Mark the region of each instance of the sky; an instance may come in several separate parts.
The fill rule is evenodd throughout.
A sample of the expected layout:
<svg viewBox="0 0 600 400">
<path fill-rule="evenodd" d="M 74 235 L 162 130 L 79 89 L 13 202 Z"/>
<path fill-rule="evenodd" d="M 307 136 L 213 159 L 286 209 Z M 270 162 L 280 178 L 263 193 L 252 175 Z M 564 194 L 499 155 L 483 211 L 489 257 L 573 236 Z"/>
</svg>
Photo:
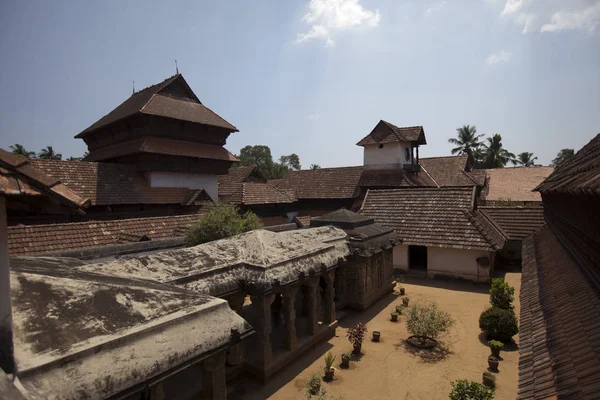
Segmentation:
<svg viewBox="0 0 600 400">
<path fill-rule="evenodd" d="M 132 94 L 133 80 L 137 91 L 175 74 L 175 59 L 181 73 L 202 102 L 240 130 L 229 137 L 226 147 L 235 154 L 245 145 L 269 145 L 275 158 L 283 154 L 298 153 L 304 169 L 314 162 L 323 167 L 362 165 L 362 148 L 355 145 L 382 119 L 399 126 L 423 125 L 428 144 L 420 148 L 421 157 L 449 155 L 452 147 L 447 141 L 462 124 L 476 125 L 479 134 L 501 134 L 505 148 L 514 153 L 532 152 L 547 166 L 561 148 L 580 148 L 600 132 L 600 0 L 387 0 L 125 1 L 25 1 L 3 0 L 0 4 L 0 147 L 6 149 L 16 142 L 35 152 L 50 144 L 65 157 L 83 155 L 86 145 L 74 136 L 112 110 Z"/>
</svg>

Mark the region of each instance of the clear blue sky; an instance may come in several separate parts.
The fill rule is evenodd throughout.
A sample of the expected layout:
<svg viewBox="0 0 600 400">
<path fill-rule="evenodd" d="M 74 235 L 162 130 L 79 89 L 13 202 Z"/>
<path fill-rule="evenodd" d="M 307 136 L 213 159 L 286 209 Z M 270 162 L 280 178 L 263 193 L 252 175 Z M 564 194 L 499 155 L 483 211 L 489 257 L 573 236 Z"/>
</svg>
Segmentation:
<svg viewBox="0 0 600 400">
<path fill-rule="evenodd" d="M 0 5 L 0 86 L 0 148 L 18 143 L 35 152 L 50 144 L 65 157 L 81 155 L 86 149 L 83 142 L 72 137 L 107 113 L 131 94 L 133 79 L 138 90 L 175 74 L 174 58 L 178 60 L 180 70 L 201 101 L 241 130 L 231 135 L 226 147 L 235 154 L 246 144 L 269 144 L 274 156 L 296 152 L 305 168 L 314 162 L 324 166 L 362 165 L 362 148 L 354 146 L 381 118 L 400 126 L 424 125 L 428 143 L 421 151 L 422 156 L 449 155 L 450 147 L 447 140 L 461 124 L 475 124 L 480 134 L 501 133 L 506 148 L 512 152 L 533 151 L 545 165 L 564 147 L 579 149 L 600 131 L 600 1 L 596 0 L 384 0 L 160 1 L 2 1 Z"/>
</svg>

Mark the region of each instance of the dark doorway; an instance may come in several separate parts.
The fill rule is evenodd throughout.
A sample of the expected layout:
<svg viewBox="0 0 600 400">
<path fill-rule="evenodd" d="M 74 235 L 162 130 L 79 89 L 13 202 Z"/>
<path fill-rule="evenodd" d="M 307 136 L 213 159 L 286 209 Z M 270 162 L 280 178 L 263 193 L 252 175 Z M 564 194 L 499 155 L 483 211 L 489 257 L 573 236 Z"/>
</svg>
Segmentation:
<svg viewBox="0 0 600 400">
<path fill-rule="evenodd" d="M 427 246 L 409 246 L 409 269 L 414 270 L 423 270 L 423 271 L 427 270 Z"/>
</svg>

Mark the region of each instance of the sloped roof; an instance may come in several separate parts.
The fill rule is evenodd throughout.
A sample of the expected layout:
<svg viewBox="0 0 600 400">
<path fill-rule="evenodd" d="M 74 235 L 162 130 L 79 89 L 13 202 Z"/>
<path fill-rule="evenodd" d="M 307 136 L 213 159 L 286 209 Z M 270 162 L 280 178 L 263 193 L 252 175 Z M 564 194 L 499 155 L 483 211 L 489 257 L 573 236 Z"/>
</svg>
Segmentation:
<svg viewBox="0 0 600 400">
<path fill-rule="evenodd" d="M 35 159 L 30 161 L 32 165 L 54 178 L 59 180 L 82 197 L 89 198 L 93 205 L 138 204 L 186 204 L 188 200 L 196 194 L 198 190 L 183 188 L 155 188 L 151 187 L 141 173 L 137 172 L 135 165 L 125 164 L 54 160 Z"/>
<path fill-rule="evenodd" d="M 481 207 L 480 205 L 479 209 L 488 220 L 496 226 L 496 228 L 503 232 L 509 240 L 520 240 L 528 236 L 541 227 L 544 223 L 544 211 L 543 207 Z"/>
<path fill-rule="evenodd" d="M 296 191 L 296 195 L 298 199 L 312 199 L 329 198 L 344 199 L 357 197 L 360 192 L 358 184 L 363 170 L 362 166 L 346 167 L 313 169 L 296 171 L 288 171 L 277 186 L 280 189 L 292 189 Z"/>
<path fill-rule="evenodd" d="M 590 193 L 600 193 L 600 134 L 599 134 L 588 143 L 573 156 L 561 165 L 549 176 L 540 184 L 534 190 L 541 192 Z"/>
<path fill-rule="evenodd" d="M 148 87 L 135 93 L 109 113 L 77 135 L 76 138 L 80 138 L 98 129 L 118 121 L 139 113 L 159 116 L 219 127 L 234 131 L 239 130 L 201 103 L 195 95 L 181 74 L 177 74 L 157 84 Z M 168 90 L 170 86 L 181 88 L 186 97 L 178 96 L 174 97 Z"/>
<path fill-rule="evenodd" d="M 76 208 L 85 208 L 90 204 L 90 200 L 85 196 L 82 197 L 64 184 L 56 177 L 50 176 L 43 171 L 36 168 L 35 160 L 30 160 L 17 156 L 0 148 L 0 193 L 6 196 L 30 196 L 47 195 L 68 206 Z"/>
<path fill-rule="evenodd" d="M 242 204 L 247 205 L 279 204 L 288 204 L 297 201 L 293 190 L 286 190 L 280 189 L 268 183 L 246 182 L 242 183 L 243 189 Z"/>
<path fill-rule="evenodd" d="M 451 187 L 472 186 L 480 184 L 471 174 L 465 171 L 467 166 L 468 156 L 444 156 L 442 157 L 437 157 L 421 158 L 419 161 L 420 165 L 429 173 L 438 185 L 442 187 Z"/>
<path fill-rule="evenodd" d="M 84 271 L 79 260 L 60 258 L 25 258 L 11 260 L 11 289 L 13 313 L 15 356 L 19 369 L 19 381 L 29 394 L 65 399 L 80 398 L 83 392 L 88 398 L 109 398 L 139 384 L 156 379 L 191 362 L 198 362 L 212 352 L 230 343 L 233 328 L 243 336 L 251 332 L 251 328 L 242 318 L 229 308 L 227 301 L 155 282 L 140 279 L 109 276 L 102 273 Z"/>
<path fill-rule="evenodd" d="M 127 243 L 138 242 L 144 236 L 151 240 L 178 237 L 184 236 L 185 230 L 193 223 L 198 220 L 200 214 L 188 214 L 162 217 L 149 217 L 113 220 L 54 224 L 26 225 L 8 226 L 8 244 L 10 256 L 41 254 L 54 253 L 67 250 L 91 248 Z"/>
<path fill-rule="evenodd" d="M 512 167 L 510 168 L 503 168 L 487 169 L 488 180 L 486 189 L 484 191 L 486 200 L 493 201 L 541 201 L 541 196 L 532 190 L 551 174 L 554 169 L 553 167 Z"/>
<path fill-rule="evenodd" d="M 422 171 L 417 174 L 398 168 L 387 169 L 379 168 L 375 169 L 363 168 L 358 185 L 364 188 L 385 188 L 408 187 L 439 187 L 428 173 Z"/>
<path fill-rule="evenodd" d="M 273 185 L 268 183 L 258 168 L 251 166 L 230 167 L 227 175 L 220 175 L 217 177 L 219 197 L 228 202 L 234 204 L 243 205 L 278 204 L 292 203 L 297 200 L 293 190 L 280 189 Z"/>
<path fill-rule="evenodd" d="M 504 243 L 495 239 L 501 236 L 497 234 L 490 234 L 485 230 L 490 228 L 479 225 L 474 213 L 474 188 L 407 188 L 405 189 L 369 190 L 366 196 L 361 210 L 361 214 L 375 219 L 377 223 L 394 229 L 403 240 L 405 244 L 466 249 L 472 249 L 492 251 L 500 249 Z"/>
<path fill-rule="evenodd" d="M 362 146 L 372 144 L 378 144 L 394 142 L 414 142 L 418 144 L 426 144 L 424 130 L 422 126 L 402 127 L 398 127 L 395 125 L 381 119 L 380 121 L 371 132 L 357 143 L 358 146 Z"/>
<path fill-rule="evenodd" d="M 571 398 L 576 399 L 600 399 L 600 349 L 598 345 L 600 339 L 600 299 L 597 291 L 575 261 L 571 258 L 552 231 L 548 226 L 544 226 L 523 241 L 522 281 L 520 296 L 521 309 L 520 316 L 519 399 Z"/>
</svg>

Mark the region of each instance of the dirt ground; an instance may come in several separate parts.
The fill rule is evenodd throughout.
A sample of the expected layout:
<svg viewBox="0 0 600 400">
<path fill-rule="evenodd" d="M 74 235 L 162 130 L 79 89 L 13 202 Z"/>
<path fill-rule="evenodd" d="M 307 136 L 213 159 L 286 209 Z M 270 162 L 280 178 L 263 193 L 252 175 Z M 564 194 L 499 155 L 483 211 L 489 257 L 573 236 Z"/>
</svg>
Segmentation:
<svg viewBox="0 0 600 400">
<path fill-rule="evenodd" d="M 323 373 L 325 351 L 330 351 L 337 356 L 336 365 L 340 362 L 342 353 L 351 351 L 351 346 L 345 336 L 347 328 L 359 321 L 366 322 L 369 330 L 368 338 L 363 345 L 363 355 L 352 360 L 350 369 L 337 369 L 333 382 L 323 383 L 329 394 L 337 396 L 342 395 L 345 400 L 362 399 L 447 399 L 451 388 L 450 382 L 456 379 L 466 379 L 481 382 L 483 372 L 487 370 L 488 348 L 478 326 L 479 314 L 489 306 L 489 287 L 465 282 L 454 282 L 406 278 L 404 285 L 411 302 L 435 301 L 455 318 L 455 324 L 449 333 L 442 337 L 438 350 L 417 350 L 403 342 L 408 336 L 404 317 L 400 317 L 397 323 L 390 322 L 390 313 L 397 304 L 401 304 L 401 298 L 396 294 L 391 294 L 362 313 L 349 315 L 341 321 L 335 337 L 311 350 L 278 373 L 264 387 L 252 382 L 245 382 L 238 386 L 230 398 L 249 400 L 268 399 L 295 400 L 305 398 L 305 383 L 313 372 Z M 499 372 L 495 374 L 497 386 L 495 399 L 516 399 L 518 379 L 518 336 L 515 336 L 515 343 L 502 350 Z M 516 289 L 515 307 L 518 316 L 520 307 L 518 300 L 521 274 L 508 272 L 504 278 Z M 377 343 L 371 342 L 371 333 L 374 329 L 381 332 L 381 341 Z"/>
</svg>

